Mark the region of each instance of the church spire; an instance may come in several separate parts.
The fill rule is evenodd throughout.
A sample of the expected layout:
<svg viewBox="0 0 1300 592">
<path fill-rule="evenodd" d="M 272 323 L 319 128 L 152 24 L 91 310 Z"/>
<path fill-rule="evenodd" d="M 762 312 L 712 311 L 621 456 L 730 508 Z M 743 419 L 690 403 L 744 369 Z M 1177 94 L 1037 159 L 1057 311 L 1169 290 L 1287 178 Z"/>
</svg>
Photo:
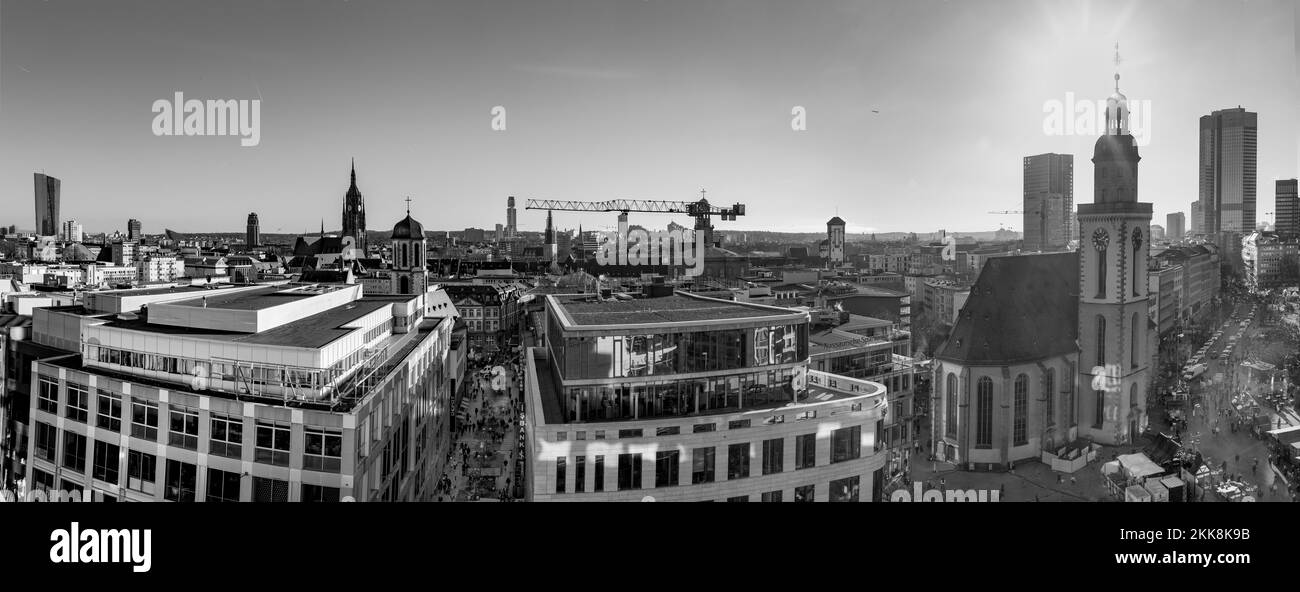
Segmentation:
<svg viewBox="0 0 1300 592">
<path fill-rule="evenodd" d="M 1120 76 L 1118 68 L 1121 61 L 1118 41 L 1115 45 L 1114 61 L 1116 69 L 1114 76 L 1115 84 L 1115 92 L 1107 99 L 1106 114 L 1106 124 L 1105 135 L 1125 135 L 1129 134 L 1128 117 L 1128 100 L 1119 90 L 1119 82 Z"/>
<path fill-rule="evenodd" d="M 351 166 L 351 188 L 356 188 L 356 182 L 355 163 L 355 159 L 353 156 Z"/>
</svg>

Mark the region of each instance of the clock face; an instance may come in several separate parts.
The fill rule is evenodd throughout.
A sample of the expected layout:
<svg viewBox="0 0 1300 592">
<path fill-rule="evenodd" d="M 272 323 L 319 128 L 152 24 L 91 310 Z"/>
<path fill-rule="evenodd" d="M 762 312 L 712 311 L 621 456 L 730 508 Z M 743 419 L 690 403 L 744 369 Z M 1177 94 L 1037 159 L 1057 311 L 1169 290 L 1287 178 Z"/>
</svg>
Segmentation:
<svg viewBox="0 0 1300 592">
<path fill-rule="evenodd" d="M 1092 235 L 1094 246 L 1097 250 L 1103 250 L 1107 248 L 1109 243 L 1109 236 L 1105 229 L 1098 228 Z"/>
<path fill-rule="evenodd" d="M 1132 237 L 1132 241 L 1135 249 L 1139 249 L 1141 247 L 1143 239 L 1141 229 L 1134 229 Z"/>
</svg>

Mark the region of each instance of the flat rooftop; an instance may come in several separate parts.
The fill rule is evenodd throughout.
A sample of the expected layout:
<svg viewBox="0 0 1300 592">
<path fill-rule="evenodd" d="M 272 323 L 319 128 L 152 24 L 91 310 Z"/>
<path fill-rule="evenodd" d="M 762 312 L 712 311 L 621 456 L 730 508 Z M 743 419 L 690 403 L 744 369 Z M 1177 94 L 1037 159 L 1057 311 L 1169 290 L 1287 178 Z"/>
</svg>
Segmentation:
<svg viewBox="0 0 1300 592">
<path fill-rule="evenodd" d="M 591 296 L 551 296 L 573 325 L 588 326 L 669 323 L 715 320 L 729 320 L 787 316 L 800 311 L 773 308 L 732 301 L 725 301 L 691 296 L 675 293 L 669 296 L 623 300 L 597 300 Z"/>
<path fill-rule="evenodd" d="M 137 314 L 135 319 L 122 319 L 115 315 L 101 315 L 97 317 L 107 320 L 104 326 L 167 335 L 183 335 L 197 338 L 253 344 L 307 348 L 321 348 L 346 335 L 354 329 L 343 328 L 360 318 L 394 302 L 405 301 L 401 298 L 367 297 L 258 333 L 214 330 L 148 323 L 148 309 Z"/>
<path fill-rule="evenodd" d="M 202 293 L 207 293 L 212 294 L 224 289 L 229 289 L 237 286 L 231 285 L 225 285 L 225 287 L 214 287 L 187 285 L 179 286 L 167 286 L 131 289 L 103 291 L 97 293 L 112 296 L 130 297 L 133 296 L 145 296 L 174 293 L 179 294 L 183 294 L 193 292 L 196 296 Z"/>
<path fill-rule="evenodd" d="M 174 306 L 209 308 L 213 309 L 258 311 L 337 290 L 338 287 L 310 285 L 299 286 L 285 285 L 276 285 L 230 293 L 219 290 L 206 291 L 206 294 L 195 294 L 196 298 L 167 303 Z"/>
</svg>

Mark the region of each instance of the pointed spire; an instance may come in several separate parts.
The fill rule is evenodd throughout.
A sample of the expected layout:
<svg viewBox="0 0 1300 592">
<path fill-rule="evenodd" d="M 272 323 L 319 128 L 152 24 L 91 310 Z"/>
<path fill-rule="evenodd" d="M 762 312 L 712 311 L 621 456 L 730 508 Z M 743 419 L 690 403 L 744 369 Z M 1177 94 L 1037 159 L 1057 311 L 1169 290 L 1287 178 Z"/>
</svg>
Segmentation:
<svg viewBox="0 0 1300 592">
<path fill-rule="evenodd" d="M 351 167 L 351 187 L 355 188 L 356 186 L 355 160 L 353 156 Z"/>
<path fill-rule="evenodd" d="M 1119 83 L 1120 75 L 1118 71 L 1118 68 L 1121 62 L 1121 58 L 1119 52 L 1119 44 L 1117 41 L 1115 44 L 1115 51 L 1114 62 L 1116 67 L 1116 71 L 1114 75 L 1115 83 L 1115 90 L 1117 94 L 1119 91 Z"/>
<path fill-rule="evenodd" d="M 321 220 L 320 233 L 320 237 L 323 238 L 325 234 L 325 229 L 324 225 L 323 218 Z"/>
</svg>

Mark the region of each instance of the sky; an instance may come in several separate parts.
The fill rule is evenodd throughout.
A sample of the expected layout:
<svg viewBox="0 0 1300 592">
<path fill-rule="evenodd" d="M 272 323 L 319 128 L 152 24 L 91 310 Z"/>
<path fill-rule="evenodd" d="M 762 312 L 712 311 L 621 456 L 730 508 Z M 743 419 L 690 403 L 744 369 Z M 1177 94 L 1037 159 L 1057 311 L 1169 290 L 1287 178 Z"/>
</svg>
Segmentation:
<svg viewBox="0 0 1300 592">
<path fill-rule="evenodd" d="M 1075 204 L 1092 202 L 1092 135 L 1046 133 L 1044 125 L 1051 102 L 1102 100 L 1113 91 L 1116 68 L 1128 99 L 1149 102 L 1148 142 L 1141 147 L 1139 200 L 1154 203 L 1154 224 L 1197 199 L 1198 118 L 1216 109 L 1240 106 L 1259 113 L 1258 212 L 1273 212 L 1273 180 L 1298 176 L 1297 30 L 1295 0 L 959 1 L 621 0 L 429 2 L 392 0 L 140 1 L 0 0 L 0 224 L 35 228 L 32 172 L 44 171 L 62 180 L 62 218 L 79 220 L 88 232 L 124 230 L 128 217 L 142 220 L 145 232 L 242 231 L 248 212 L 258 212 L 263 232 L 299 233 L 338 228 L 353 157 L 371 230 L 388 228 L 404 216 L 409 195 L 412 215 L 430 229 L 493 228 L 504 221 L 506 196 L 520 199 L 519 228 L 541 230 L 546 213 L 522 210 L 524 198 L 695 200 L 703 188 L 710 202 L 747 205 L 743 219 L 715 223 L 720 230 L 822 231 L 832 215 L 846 219 L 849 232 L 1020 230 L 1021 217 L 987 212 L 1021 209 L 1023 156 L 1048 152 L 1075 154 Z M 178 92 L 195 99 L 261 99 L 259 145 L 244 148 L 236 137 L 155 136 L 153 104 Z M 556 211 L 559 228 L 609 228 L 615 215 Z M 632 223 L 661 228 L 672 216 L 632 213 Z M 505 108 L 505 130 L 493 130 L 493 108 Z M 805 130 L 792 130 L 793 108 L 803 107 Z"/>
</svg>

